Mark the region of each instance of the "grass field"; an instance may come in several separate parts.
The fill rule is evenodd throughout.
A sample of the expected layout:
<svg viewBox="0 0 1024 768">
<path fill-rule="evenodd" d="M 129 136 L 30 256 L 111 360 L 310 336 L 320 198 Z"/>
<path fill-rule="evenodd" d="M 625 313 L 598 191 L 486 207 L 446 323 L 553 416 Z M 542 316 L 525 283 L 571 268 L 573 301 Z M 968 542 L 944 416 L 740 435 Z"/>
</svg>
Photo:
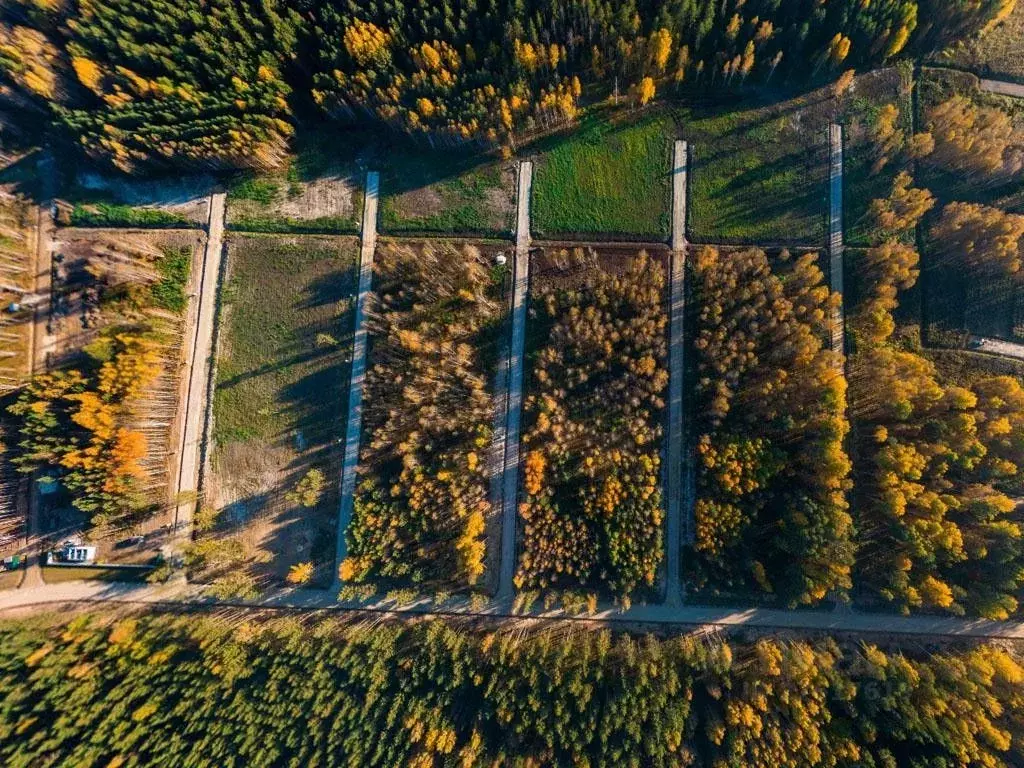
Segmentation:
<svg viewBox="0 0 1024 768">
<path fill-rule="evenodd" d="M 833 101 L 827 92 L 820 91 L 783 101 L 727 103 L 703 107 L 683 107 L 675 114 L 683 137 L 691 142 L 689 230 L 693 242 L 730 244 L 767 243 L 815 245 L 826 241 L 828 158 L 828 127 Z"/>
<path fill-rule="evenodd" d="M 91 580 L 113 582 L 143 582 L 150 571 L 141 569 L 127 569 L 81 566 L 45 566 L 41 568 L 43 580 L 47 583 L 52 584 L 72 581 Z"/>
<path fill-rule="evenodd" d="M 674 137 L 674 125 L 670 118 L 658 113 L 632 121 L 629 116 L 610 120 L 595 113 L 584 119 L 582 126 L 572 134 L 544 140 L 531 149 L 539 154 L 533 179 L 531 212 L 533 233 L 542 236 L 598 234 L 665 238 L 669 235 L 671 142 Z"/>
<path fill-rule="evenodd" d="M 980 39 L 966 41 L 950 51 L 935 56 L 937 63 L 966 68 L 981 75 L 1024 82 L 1024 51 L 1021 46 L 1024 39 L 1024 3 L 1019 1 L 1008 18 L 998 26 Z"/>
<path fill-rule="evenodd" d="M 296 138 L 294 155 L 282 169 L 271 173 L 259 174 L 248 173 L 237 176 L 229 186 L 227 202 L 227 225 L 231 230 L 256 232 L 358 234 L 362 205 L 363 181 L 351 141 L 341 141 L 335 132 L 327 131 L 303 133 Z"/>
<path fill-rule="evenodd" d="M 381 228 L 384 233 L 441 233 L 509 236 L 513 223 L 515 184 L 514 165 L 475 155 L 470 151 L 434 151 L 409 147 L 395 147 L 380 152 L 381 184 Z"/>
<path fill-rule="evenodd" d="M 222 291 L 222 310 L 214 401 L 214 477 L 208 501 L 222 511 L 220 523 L 228 529 L 242 530 L 253 548 L 267 549 L 277 555 L 272 568 L 279 575 L 292 563 L 333 555 L 333 529 L 339 461 L 337 448 L 345 431 L 357 244 L 352 238 L 232 236 L 228 244 L 228 280 Z M 321 499 L 313 508 L 301 509 L 285 497 L 311 468 L 320 470 L 328 481 Z"/>
</svg>

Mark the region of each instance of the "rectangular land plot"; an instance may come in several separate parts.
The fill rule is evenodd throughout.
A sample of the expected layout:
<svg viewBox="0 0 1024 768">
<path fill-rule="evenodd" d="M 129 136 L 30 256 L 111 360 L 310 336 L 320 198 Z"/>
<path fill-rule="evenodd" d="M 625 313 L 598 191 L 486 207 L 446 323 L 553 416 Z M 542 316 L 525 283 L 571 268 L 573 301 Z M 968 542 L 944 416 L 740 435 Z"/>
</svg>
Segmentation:
<svg viewBox="0 0 1024 768">
<path fill-rule="evenodd" d="M 669 236 L 671 147 L 676 128 L 668 115 L 656 113 L 637 118 L 629 114 L 594 113 L 586 117 L 579 128 L 571 133 L 542 140 L 529 149 L 537 154 L 531 202 L 532 228 L 537 236 L 547 238 L 579 236 L 584 239 L 609 238 L 661 240 Z"/>
<path fill-rule="evenodd" d="M 362 174 L 356 161 L 351 155 L 352 138 L 343 138 L 331 131 L 304 133 L 296 139 L 295 155 L 288 158 L 282 169 L 272 173 L 240 175 L 228 188 L 227 207 L 227 227 L 232 230 L 256 232 L 358 234 L 362 205 Z"/>
<path fill-rule="evenodd" d="M 522 439 L 518 567 L 515 582 L 519 590 L 582 590 L 621 598 L 653 596 L 663 569 L 664 507 L 661 489 L 668 379 L 668 252 L 579 248 L 539 250 L 532 255 Z"/>
<path fill-rule="evenodd" d="M 845 241 L 850 246 L 872 246 L 884 241 L 884 233 L 875 232 L 868 215 L 871 200 L 889 197 L 893 181 L 901 171 L 911 171 L 911 163 L 903 147 L 913 134 L 912 72 L 890 67 L 858 76 L 842 102 L 842 114 L 839 119 L 844 128 L 844 168 L 843 189 Z M 887 147 L 881 136 L 887 135 L 890 125 L 893 133 L 888 137 L 893 146 Z"/>
<path fill-rule="evenodd" d="M 834 99 L 827 88 L 786 100 L 723 102 L 674 110 L 681 136 L 689 141 L 691 149 L 689 212 L 690 241 L 703 243 L 813 245 L 825 242 L 828 186 L 828 126 L 834 110 Z"/>
<path fill-rule="evenodd" d="M 1016 173 L 980 170 L 967 164 L 958 167 L 943 155 L 934 153 L 920 161 L 918 183 L 930 189 L 939 200 L 940 206 L 953 201 L 980 203 L 1017 213 L 1024 213 L 1024 186 L 1020 169 Z M 990 93 L 980 90 L 978 77 L 968 73 L 923 67 L 918 83 L 918 131 L 931 129 L 931 111 L 956 96 L 964 97 L 975 108 L 995 108 L 1009 116 L 1012 126 L 1019 132 L 1024 130 L 1024 99 Z M 1019 168 L 1019 157 L 1006 155 L 1009 166 Z M 972 127 L 970 131 L 977 131 L 982 126 Z"/>
<path fill-rule="evenodd" d="M 795 605 L 817 604 L 831 592 L 848 589 L 853 550 L 851 521 L 845 496 L 849 463 L 842 444 L 847 431 L 842 356 L 827 348 L 833 305 L 818 254 L 706 247 L 691 249 L 688 303 L 689 439 L 695 462 L 694 543 L 681 556 L 692 600 Z"/>
<path fill-rule="evenodd" d="M 114 172 L 104 171 L 86 166 L 77 167 L 72 165 L 62 180 L 57 206 L 57 219 L 60 224 L 82 227 L 186 228 L 200 228 L 206 224 L 209 214 L 209 196 L 215 185 L 213 177 L 207 174 L 181 176 L 177 175 L 140 179 Z"/>
<path fill-rule="evenodd" d="M 96 547 L 100 562 L 141 564 L 153 561 L 173 536 L 176 455 L 180 431 L 181 373 L 187 349 L 189 295 L 196 289 L 194 268 L 200 261 L 205 241 L 201 232 L 173 231 L 63 229 L 57 234 L 51 283 L 52 313 L 49 318 L 46 353 L 48 373 L 37 377 L 26 391 L 54 415 L 55 442 L 85 450 L 88 461 L 61 461 L 43 466 L 40 473 L 53 479 L 38 486 L 38 523 L 41 531 L 80 536 Z M 68 375 L 75 378 L 82 399 L 57 395 Z M 108 418 L 116 427 L 117 440 L 104 437 Z M 93 472 L 82 483 L 79 472 Z"/>
<path fill-rule="evenodd" d="M 469 149 L 418 149 L 402 145 L 381 150 L 375 167 L 381 168 L 381 229 L 383 233 L 508 236 L 512 229 L 515 191 L 515 169 L 513 163 L 497 161 L 486 155 L 482 156 Z"/>
<path fill-rule="evenodd" d="M 1024 4 L 1017 2 L 1009 15 L 997 26 L 985 34 L 959 43 L 954 47 L 933 56 L 937 64 L 968 69 L 981 76 L 1007 80 L 1024 83 L 1024 56 L 1021 51 L 1024 38 Z"/>
<path fill-rule="evenodd" d="M 412 244 L 385 242 L 376 248 L 374 284 L 377 309 L 371 320 L 359 468 L 345 562 L 341 566 L 341 578 L 346 584 L 405 587 L 439 591 L 462 590 L 481 586 L 490 579 L 488 551 L 496 549 L 500 510 L 492 507 L 489 492 L 492 474 L 501 470 L 488 461 L 497 404 L 494 389 L 499 353 L 507 327 L 507 267 L 496 265 L 497 246 L 438 241 Z"/>
<path fill-rule="evenodd" d="M 0 322 L 0 393 L 21 384 L 29 374 L 31 366 L 29 342 L 33 312 L 27 308 L 12 312 L 12 305 L 22 303 L 22 298 L 34 290 L 37 234 L 37 207 L 33 201 L 38 183 L 35 171 L 37 156 L 31 155 L 20 158 L 0 171 L 0 304 L 5 310 Z"/>
<path fill-rule="evenodd" d="M 314 584 L 331 580 L 340 476 L 341 446 L 346 424 L 358 242 L 344 237 L 232 235 L 226 245 L 226 278 L 222 285 L 213 409 L 212 472 L 205 484 L 205 514 L 217 516 L 205 523 L 216 539 L 235 542 L 227 563 L 200 563 L 215 578 L 231 575 L 231 569 L 244 569 L 258 585 L 284 578 L 293 565 L 312 563 Z"/>
<path fill-rule="evenodd" d="M 854 578 L 856 603 L 871 610 L 979 616 L 1004 620 L 1018 614 L 1024 552 L 1019 543 L 1024 533 L 1017 500 L 1020 492 L 1019 445 L 1024 433 L 1024 362 L 971 351 L 928 348 L 921 345 L 918 287 L 895 291 L 883 264 L 873 263 L 861 252 L 858 291 L 846 293 L 846 310 L 852 353 L 848 359 L 850 432 L 848 443 L 856 480 L 850 497 L 859 536 Z M 898 307 L 889 311 L 890 296 L 895 296 Z"/>
<path fill-rule="evenodd" d="M 963 249 L 957 246 L 947 247 L 946 242 L 934 229 L 941 219 L 944 208 L 951 203 L 966 203 L 994 208 L 1009 214 L 1024 214 L 1024 173 L 1012 149 L 1003 154 L 1005 165 L 995 170 L 977 167 L 978 158 L 948 150 L 936 152 L 918 162 L 918 185 L 929 188 L 938 200 L 936 206 L 922 223 L 922 250 L 925 336 L 929 343 L 945 346 L 962 346 L 971 335 L 992 337 L 1016 341 L 1024 340 L 1024 295 L 1018 274 L 1008 274 L 997 269 L 981 269 L 968 263 Z M 920 130 L 932 129 L 934 111 L 957 97 L 965 98 L 970 108 L 999 110 L 1009 118 L 1010 125 L 1024 137 L 1024 100 L 981 92 L 974 74 L 924 68 L 919 84 Z"/>
</svg>

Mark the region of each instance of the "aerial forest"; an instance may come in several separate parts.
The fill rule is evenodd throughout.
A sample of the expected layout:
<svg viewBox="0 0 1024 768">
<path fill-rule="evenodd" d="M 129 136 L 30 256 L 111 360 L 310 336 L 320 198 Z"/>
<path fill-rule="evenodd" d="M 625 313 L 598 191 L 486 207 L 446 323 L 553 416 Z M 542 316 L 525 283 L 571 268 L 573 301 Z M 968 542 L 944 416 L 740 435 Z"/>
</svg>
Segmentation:
<svg viewBox="0 0 1024 768">
<path fill-rule="evenodd" d="M 476 585 L 484 571 L 484 528 L 491 511 L 487 495 L 494 406 L 491 389 L 497 357 L 496 343 L 504 312 L 499 299 L 502 275 L 494 273 L 477 247 L 445 244 L 388 245 L 377 255 L 375 301 L 372 313 L 370 361 L 366 384 L 362 473 L 356 490 L 352 523 L 348 530 L 349 551 L 340 571 L 345 582 L 362 583 L 370 580 L 443 587 Z"/>
<path fill-rule="evenodd" d="M 554 254 L 556 270 L 579 276 L 573 284 L 545 284 L 533 298 L 532 382 L 524 402 L 522 529 L 521 553 L 516 584 L 526 589 L 589 587 L 623 597 L 654 585 L 661 559 L 664 515 L 660 488 L 663 394 L 668 385 L 666 287 L 664 266 L 644 252 L 625 260 L 619 273 L 600 263 L 594 250 L 577 249 Z"/>
<path fill-rule="evenodd" d="M 854 642 L 779 640 L 737 642 L 698 636 L 661 639 L 594 632 L 470 630 L 438 621 L 346 623 L 326 618 L 307 625 L 294 618 L 243 621 L 200 616 L 153 614 L 119 618 L 84 615 L 0 623 L 0 757 L 6 765 L 51 764 L 129 768 L 142 765 L 359 766 L 688 766 L 768 768 L 825 765 L 840 768 L 1016 766 L 1024 759 L 1024 668 L 1012 652 L 996 646 L 947 647 L 929 656 Z"/>
<path fill-rule="evenodd" d="M 697 589 L 710 588 L 727 593 L 751 592 L 792 605 L 817 603 L 832 591 L 848 590 L 854 549 L 853 526 L 845 494 L 849 486 L 850 462 L 843 445 L 849 428 L 845 415 L 846 388 L 841 355 L 828 347 L 829 330 L 839 297 L 830 293 L 814 252 L 796 256 L 784 251 L 772 257 L 758 248 L 732 252 L 706 246 L 698 252 L 693 268 L 696 315 L 693 334 L 696 374 L 694 398 L 696 483 L 695 524 L 691 579 Z"/>
<path fill-rule="evenodd" d="M 641 103 L 681 89 L 727 90 L 774 81 L 824 82 L 853 67 L 882 65 L 906 52 L 929 52 L 996 22 L 1012 4 L 1006 0 L 728 0 L 719 4 L 690 0 L 608 2 L 604 0 L 508 0 L 398 4 L 376 0 L 313 2 L 309 0 L 110 0 L 11 0 L 0 13 L 0 101 L 52 124 L 54 137 L 103 162 L 127 170 L 150 167 L 272 168 L 284 163 L 286 143 L 299 120 L 327 117 L 346 123 L 371 119 L 440 144 L 463 143 L 509 147 L 533 132 L 572 121 L 587 103 L 613 95 Z"/>
</svg>

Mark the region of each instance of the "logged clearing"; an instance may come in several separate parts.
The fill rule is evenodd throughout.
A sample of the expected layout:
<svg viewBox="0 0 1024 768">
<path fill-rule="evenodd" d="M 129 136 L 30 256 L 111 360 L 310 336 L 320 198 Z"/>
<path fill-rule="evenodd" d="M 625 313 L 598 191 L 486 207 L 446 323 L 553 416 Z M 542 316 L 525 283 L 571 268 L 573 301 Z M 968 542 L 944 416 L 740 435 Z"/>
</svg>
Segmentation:
<svg viewBox="0 0 1024 768">
<path fill-rule="evenodd" d="M 982 37 L 961 43 L 949 51 L 936 57 L 937 62 L 967 68 L 985 77 L 1002 78 L 1024 83 L 1024 4 L 1018 0 L 1011 14 L 1000 24 Z"/>
<path fill-rule="evenodd" d="M 772 243 L 776 244 L 811 245 L 825 242 L 826 232 L 828 164 L 828 126 L 835 108 L 830 89 L 822 89 L 790 99 L 725 101 L 715 104 L 680 108 L 675 112 L 681 135 L 691 143 L 689 230 L 693 242 L 733 244 Z"/>
<path fill-rule="evenodd" d="M 385 233 L 436 233 L 508 236 L 512 228 L 515 187 L 515 167 L 513 163 L 495 161 L 466 153 L 424 149 L 417 152 L 404 147 L 380 152 L 382 172 L 381 227 Z"/>
<path fill-rule="evenodd" d="M 282 577 L 290 566 L 300 562 L 314 562 L 320 576 L 328 575 L 322 567 L 332 560 L 342 437 L 345 431 L 358 244 L 354 239 L 304 236 L 237 236 L 232 236 L 227 244 L 228 276 L 223 287 L 214 407 L 212 476 L 206 505 L 219 512 L 215 532 L 241 540 L 261 576 Z M 312 469 L 322 474 L 323 484 L 313 503 L 305 506 L 289 496 Z M 258 562 L 267 550 L 277 555 L 267 568 Z"/>
<path fill-rule="evenodd" d="M 570 134 L 543 140 L 532 148 L 538 155 L 533 183 L 531 210 L 533 232 L 544 237 L 582 235 L 667 238 L 669 232 L 671 147 L 675 128 L 670 118 L 660 114 L 649 115 L 638 119 L 629 114 L 608 119 L 596 114 L 585 118 L 579 129 Z"/>
</svg>

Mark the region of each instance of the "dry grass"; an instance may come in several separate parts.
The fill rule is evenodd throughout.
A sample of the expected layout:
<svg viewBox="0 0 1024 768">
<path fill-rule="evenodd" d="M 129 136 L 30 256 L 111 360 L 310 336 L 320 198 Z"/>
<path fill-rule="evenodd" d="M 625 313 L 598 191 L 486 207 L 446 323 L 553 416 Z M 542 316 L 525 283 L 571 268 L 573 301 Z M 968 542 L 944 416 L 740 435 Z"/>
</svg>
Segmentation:
<svg viewBox="0 0 1024 768">
<path fill-rule="evenodd" d="M 1024 82 L 1024 2 L 1018 0 L 1016 7 L 1008 18 L 1000 25 L 981 38 L 963 43 L 937 57 L 938 63 L 967 68 L 984 76 L 997 77 Z"/>
</svg>

